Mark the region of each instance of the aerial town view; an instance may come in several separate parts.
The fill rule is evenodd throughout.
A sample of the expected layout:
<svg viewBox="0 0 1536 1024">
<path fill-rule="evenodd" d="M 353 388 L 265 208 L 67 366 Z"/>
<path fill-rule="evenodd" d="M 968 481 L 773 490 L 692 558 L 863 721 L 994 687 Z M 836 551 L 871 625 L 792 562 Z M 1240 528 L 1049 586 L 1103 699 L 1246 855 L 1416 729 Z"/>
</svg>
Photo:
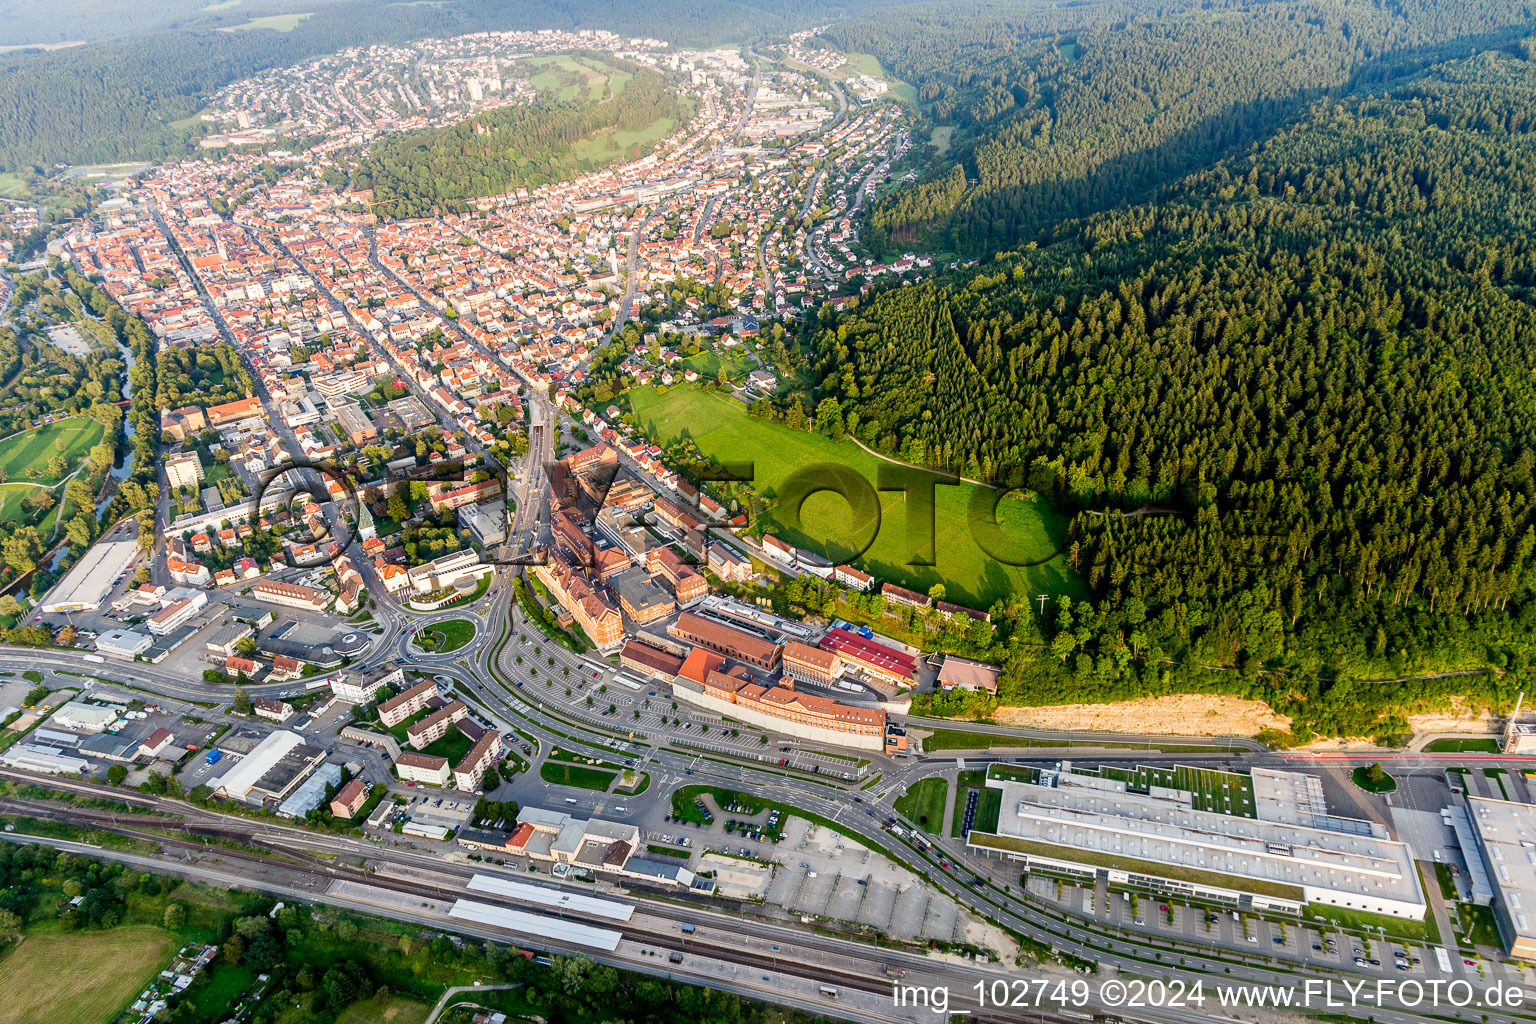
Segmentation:
<svg viewBox="0 0 1536 1024">
<path fill-rule="evenodd" d="M 0 0 L 0 1024 L 600 1024 L 891 1022 L 1536 1024 L 1536 13 L 1518 0 L 914 0 L 524 3 L 520 0 Z"/>
</svg>

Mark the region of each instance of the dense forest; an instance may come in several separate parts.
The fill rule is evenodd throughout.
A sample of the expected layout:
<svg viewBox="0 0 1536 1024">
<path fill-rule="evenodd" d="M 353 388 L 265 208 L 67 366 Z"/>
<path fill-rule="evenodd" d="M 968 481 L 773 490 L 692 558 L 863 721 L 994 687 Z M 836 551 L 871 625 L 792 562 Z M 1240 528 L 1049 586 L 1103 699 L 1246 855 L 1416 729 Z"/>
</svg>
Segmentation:
<svg viewBox="0 0 1536 1024">
<path fill-rule="evenodd" d="M 223 30 L 284 8 L 257 1 L 224 11 L 206 4 L 169 27 L 50 52 L 20 51 L 0 55 L 0 170 L 33 164 L 101 162 L 156 158 L 187 151 L 202 127 L 194 118 L 211 92 L 241 77 L 354 45 L 398 42 L 489 30 L 536 29 L 604 29 L 691 46 L 716 46 L 825 20 L 831 13 L 865 8 L 878 0 L 844 0 L 833 9 L 818 0 L 724 0 L 706 5 L 620 0 L 568 0 L 557 5 L 528 0 L 456 0 L 452 3 L 397 3 L 386 0 L 345 0 L 298 8 L 313 13 L 289 31 Z M 100 31 L 101 9 L 122 6 L 130 0 L 116 0 L 79 16 Z"/>
<path fill-rule="evenodd" d="M 1047 650 L 1019 648 L 1009 667 L 1006 700 L 1054 702 L 1211 687 L 1260 695 L 1299 719 L 1298 733 L 1397 734 L 1413 701 L 1463 691 L 1493 701 L 1494 678 L 1449 678 L 1388 687 L 1349 682 L 1451 670 L 1527 668 L 1536 650 L 1536 285 L 1536 49 L 1529 45 L 1443 65 L 1381 94 L 1317 102 L 1297 123 L 1251 150 L 1176 183 L 1150 202 L 1072 222 L 965 275 L 883 293 L 817 336 L 823 390 L 859 413 L 862 440 L 901 457 L 1023 487 L 1075 511 L 1068 551 L 1093 600 L 1047 610 Z"/>
<path fill-rule="evenodd" d="M 604 160 L 576 160 L 571 146 L 604 131 L 639 131 L 661 118 L 679 118 L 681 109 L 678 98 L 658 72 L 635 65 L 633 76 L 616 96 L 585 105 L 552 102 L 531 106 L 503 106 L 445 128 L 431 128 L 387 137 L 375 143 L 353 177 L 355 187 L 374 190 L 374 211 L 394 217 L 426 216 L 438 211 L 465 209 L 464 200 L 560 180 L 627 155 L 633 158 L 641 154 L 613 146 Z"/>
<path fill-rule="evenodd" d="M 955 128 L 954 144 L 924 170 L 931 182 L 907 187 L 873 204 L 869 217 L 875 248 L 906 246 L 925 233 L 934 247 L 983 254 L 1027 240 L 1067 216 L 1082 216 L 1130 201 L 1260 139 L 1325 95 L 1381 83 L 1492 44 L 1513 42 L 1532 18 L 1528 6 L 1506 0 L 1416 0 L 1387 6 L 1366 0 L 1306 0 L 1296 3 L 1139 4 L 1136 0 L 1103 0 L 1079 5 L 942 3 L 884 10 L 831 26 L 825 37 L 846 49 L 872 51 L 896 76 L 916 84 L 924 110 L 935 121 Z M 971 181 L 964 196 L 954 195 L 953 178 L 959 172 Z"/>
</svg>

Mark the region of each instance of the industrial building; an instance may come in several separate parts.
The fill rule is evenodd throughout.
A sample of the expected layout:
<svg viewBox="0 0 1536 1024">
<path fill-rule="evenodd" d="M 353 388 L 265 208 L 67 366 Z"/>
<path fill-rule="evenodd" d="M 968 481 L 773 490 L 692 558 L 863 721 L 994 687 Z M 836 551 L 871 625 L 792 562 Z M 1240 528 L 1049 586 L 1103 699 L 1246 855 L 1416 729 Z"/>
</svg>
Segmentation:
<svg viewBox="0 0 1536 1024">
<path fill-rule="evenodd" d="M 215 794 L 253 804 L 282 803 L 301 784 L 324 758 L 325 751 L 305 744 L 298 733 L 279 729 L 268 735 L 213 784 Z"/>
<path fill-rule="evenodd" d="M 1111 885 L 1262 910 L 1299 913 L 1305 904 L 1319 904 L 1416 920 L 1424 918 L 1426 901 L 1409 846 L 1391 839 L 1374 823 L 1331 816 L 1312 798 L 1322 793 L 1290 773 L 1254 769 L 1252 816 L 1195 809 L 1195 791 L 1154 784 L 1133 789 L 1127 777 L 1075 771 L 1066 761 L 1055 769 L 1041 769 L 1031 777 L 988 775 L 987 787 L 1003 791 L 996 833 L 972 830 L 966 843 L 973 852 L 1025 862 L 1026 868 L 1091 880 L 1103 875 Z M 1210 772 L 1242 781 L 1245 776 Z"/>
<path fill-rule="evenodd" d="M 130 660 L 146 653 L 153 643 L 152 637 L 145 633 L 133 630 L 114 629 L 101 633 L 95 640 L 94 647 L 97 652 Z"/>
<path fill-rule="evenodd" d="M 114 541 L 101 541 L 91 547 L 46 596 L 39 607 L 42 612 L 50 613 L 94 610 L 100 606 L 118 580 L 126 571 L 140 550 L 137 540 L 118 540 Z"/>
<path fill-rule="evenodd" d="M 1470 863 L 1475 857 L 1480 861 L 1493 892 L 1491 908 L 1510 957 L 1529 961 L 1536 958 L 1536 867 L 1536 805 L 1468 795 L 1467 807 L 1474 840 L 1474 849 L 1463 849 Z"/>
</svg>

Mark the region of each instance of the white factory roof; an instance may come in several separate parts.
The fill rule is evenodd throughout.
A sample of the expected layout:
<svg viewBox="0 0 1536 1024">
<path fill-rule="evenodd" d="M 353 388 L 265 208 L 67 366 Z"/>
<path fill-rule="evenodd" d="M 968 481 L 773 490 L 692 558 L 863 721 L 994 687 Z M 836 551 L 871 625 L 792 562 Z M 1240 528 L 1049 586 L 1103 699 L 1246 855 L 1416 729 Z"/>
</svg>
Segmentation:
<svg viewBox="0 0 1536 1024">
<path fill-rule="evenodd" d="M 80 729 L 99 732 L 116 722 L 122 712 L 123 708 L 98 705 L 72 700 L 62 705 L 53 713 L 52 722 L 62 728 L 69 729 Z"/>
<path fill-rule="evenodd" d="M 131 658 L 149 648 L 154 640 L 147 634 L 133 630 L 113 629 L 100 634 L 95 641 L 95 649 L 100 652 Z"/>
<path fill-rule="evenodd" d="M 285 730 L 278 730 L 270 734 L 219 779 L 214 788 L 234 797 L 243 799 L 255 784 L 287 754 L 302 743 L 302 737 L 297 733 Z"/>
<path fill-rule="evenodd" d="M 554 941 L 613 952 L 622 936 L 619 931 L 594 927 L 551 917 L 461 899 L 456 901 L 449 913 L 449 917 L 471 921 Z"/>
<path fill-rule="evenodd" d="M 1491 868 L 1490 878 L 1499 899 L 1503 901 L 1518 938 L 1536 938 L 1536 805 L 1480 797 L 1468 796 L 1468 804 L 1471 820 Z"/>
<path fill-rule="evenodd" d="M 555 908 L 584 915 L 619 921 L 631 921 L 635 907 L 629 904 L 550 887 L 534 885 L 511 879 L 476 873 L 468 884 L 470 890 L 492 894 L 526 903 Z"/>
<path fill-rule="evenodd" d="M 1053 776 L 1056 786 L 990 779 L 989 785 L 1003 790 L 998 835 L 1056 847 L 1058 852 L 1038 854 L 1062 860 L 1111 865 L 1117 860 L 1143 862 L 1257 882 L 1416 904 L 1424 903 L 1410 852 L 1405 844 L 1376 837 L 1191 809 L 1187 793 L 1156 788 L 1149 795 L 1129 791 L 1124 782 L 1064 772 Z"/>
<path fill-rule="evenodd" d="M 53 750 L 30 745 L 20 745 L 0 756 L 0 761 L 13 767 L 48 773 L 82 774 L 89 766 L 89 762 L 81 758 Z"/>
<path fill-rule="evenodd" d="M 116 579 L 126 568 L 139 549 L 137 540 L 100 541 L 89 549 L 44 599 L 40 607 L 43 612 L 94 610 L 99 606 L 110 591 Z"/>
<path fill-rule="evenodd" d="M 323 803 L 326 787 L 330 785 L 340 786 L 342 771 L 339 765 L 326 763 L 320 765 L 312 775 L 307 779 L 285 800 L 277 807 L 277 813 L 285 817 L 300 818 Z"/>
</svg>

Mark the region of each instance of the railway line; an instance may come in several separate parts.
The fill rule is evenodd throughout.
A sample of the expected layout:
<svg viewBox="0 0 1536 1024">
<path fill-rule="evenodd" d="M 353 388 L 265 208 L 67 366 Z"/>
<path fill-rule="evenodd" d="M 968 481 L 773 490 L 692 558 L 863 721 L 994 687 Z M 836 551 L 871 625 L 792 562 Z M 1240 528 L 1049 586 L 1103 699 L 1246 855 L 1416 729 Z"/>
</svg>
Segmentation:
<svg viewBox="0 0 1536 1024">
<path fill-rule="evenodd" d="M 297 846 L 296 839 L 328 838 L 298 835 L 299 830 L 265 821 L 234 818 L 190 806 L 181 818 L 150 807 L 155 801 L 139 798 L 137 811 L 79 806 L 21 796 L 0 796 L 0 813 L 50 821 L 145 842 L 190 859 L 216 852 L 220 861 L 233 864 L 251 889 L 277 889 L 285 896 L 317 902 L 372 903 L 374 912 L 398 911 L 404 904 L 385 895 L 393 893 L 448 906 L 463 899 L 571 922 L 591 924 L 590 916 L 544 906 L 535 907 L 488 892 L 467 889 L 468 880 L 438 863 L 432 869 L 372 870 Z M 749 974 L 745 987 L 763 987 L 751 978 L 781 979 L 775 987 L 764 990 L 759 997 L 784 1003 L 783 980 L 791 978 L 848 993 L 889 996 L 892 971 L 907 979 L 955 980 L 960 965 L 938 964 L 909 951 L 861 949 L 853 941 L 809 935 L 769 925 L 744 935 L 739 922 L 724 913 L 648 904 L 630 920 L 614 927 L 632 947 L 614 959 L 615 965 L 634 968 L 637 957 L 667 964 L 667 972 L 708 984 L 712 976 L 688 967 L 691 957 L 737 965 Z M 487 925 L 474 929 L 457 920 L 436 922 L 441 927 L 561 954 L 603 957 L 582 945 Z M 379 891 L 375 900 L 349 892 L 345 900 L 327 898 L 337 881 Z M 279 885 L 263 877 L 273 872 L 296 872 L 310 877 L 312 886 Z M 123 851 L 91 846 L 102 858 L 122 858 Z M 66 787 L 83 795 L 100 797 L 88 783 Z M 971 1019 L 989 1023 L 1009 1019 L 972 1011 Z M 996 972 L 964 971 L 977 977 L 997 978 Z M 15 833 L 6 838 L 21 842 L 31 837 Z M 183 868 L 180 872 L 196 879 L 198 872 Z M 826 1013 L 825 1005 L 808 1007 Z M 862 1011 L 864 1019 L 880 1019 Z"/>
</svg>

